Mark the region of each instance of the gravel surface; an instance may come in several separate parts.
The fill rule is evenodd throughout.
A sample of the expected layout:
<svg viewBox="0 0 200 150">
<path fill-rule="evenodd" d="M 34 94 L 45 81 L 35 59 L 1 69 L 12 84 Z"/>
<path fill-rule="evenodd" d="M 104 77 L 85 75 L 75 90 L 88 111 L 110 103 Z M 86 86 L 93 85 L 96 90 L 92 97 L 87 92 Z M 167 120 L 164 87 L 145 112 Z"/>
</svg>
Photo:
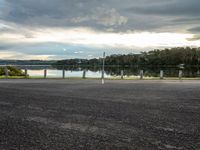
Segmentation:
<svg viewBox="0 0 200 150">
<path fill-rule="evenodd" d="M 89 149 L 94 150 L 111 149 L 116 150 L 120 149 L 147 150 L 165 149 L 174 150 L 200 150 L 200 81 L 124 81 L 112 80 L 106 81 L 106 85 L 101 85 L 99 80 L 62 80 L 50 79 L 46 80 L 40 79 L 32 79 L 28 80 L 22 79 L 0 79 L 0 150 L 65 150 Z"/>
</svg>

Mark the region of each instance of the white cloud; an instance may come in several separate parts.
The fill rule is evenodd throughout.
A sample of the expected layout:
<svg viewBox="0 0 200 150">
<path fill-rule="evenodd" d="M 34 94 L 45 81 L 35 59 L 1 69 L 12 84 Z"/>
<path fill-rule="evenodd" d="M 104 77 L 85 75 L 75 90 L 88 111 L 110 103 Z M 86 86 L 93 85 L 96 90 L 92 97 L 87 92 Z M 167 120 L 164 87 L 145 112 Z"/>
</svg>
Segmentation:
<svg viewBox="0 0 200 150">
<path fill-rule="evenodd" d="M 26 60 L 47 60 L 51 57 L 53 57 L 56 55 L 30 55 L 17 52 L 13 51 L 14 52 L 0 51 L 0 56 L 1 56 L 0 58 L 3 59 L 7 59 L 5 60 L 11 59 Z"/>
<path fill-rule="evenodd" d="M 128 22 L 128 18 L 119 14 L 116 10 L 115 8 L 107 9 L 109 8 L 100 7 L 95 8 L 97 9 L 93 9 L 92 14 L 80 17 L 72 18 L 70 21 L 74 23 L 80 23 L 88 21 L 92 22 L 90 21 L 92 21 L 98 24 L 106 26 L 115 26 L 113 25 L 120 26 L 126 24 Z"/>
<path fill-rule="evenodd" d="M 20 43 L 33 43 L 52 42 L 56 42 L 68 44 L 74 44 L 85 45 L 93 47 L 101 47 L 103 48 L 108 46 L 109 47 L 124 48 L 139 47 L 143 48 L 144 47 L 171 47 L 176 46 L 174 47 L 181 46 L 200 46 L 200 41 L 188 41 L 187 39 L 193 38 L 193 34 L 175 33 L 164 33 L 142 32 L 119 33 L 108 33 L 100 32 L 85 28 L 73 28 L 69 29 L 55 28 L 48 28 L 44 29 L 40 29 L 36 30 L 30 34 L 33 35 L 28 38 L 23 34 L 15 33 L 7 33 L 3 34 L 0 38 L 0 42 Z M 81 52 L 79 51 L 79 53 L 83 53 Z"/>
<path fill-rule="evenodd" d="M 128 18 L 121 15 L 117 12 L 115 8 L 107 9 L 102 7 L 98 7 L 94 12 L 94 15 L 91 17 L 100 24 L 102 24 L 106 26 L 121 25 L 126 24 L 128 20 Z"/>
<path fill-rule="evenodd" d="M 82 51 L 77 51 L 73 53 L 77 54 L 82 54 L 84 52 Z"/>
</svg>

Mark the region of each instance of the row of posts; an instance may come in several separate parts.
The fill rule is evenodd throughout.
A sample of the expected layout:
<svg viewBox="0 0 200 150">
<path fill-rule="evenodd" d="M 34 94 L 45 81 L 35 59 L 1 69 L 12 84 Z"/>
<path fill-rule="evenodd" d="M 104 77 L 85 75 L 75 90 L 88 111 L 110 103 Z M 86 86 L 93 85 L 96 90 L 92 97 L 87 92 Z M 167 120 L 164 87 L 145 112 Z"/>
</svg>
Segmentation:
<svg viewBox="0 0 200 150">
<path fill-rule="evenodd" d="M 183 71 L 181 70 L 179 70 L 179 74 L 178 75 L 179 79 L 182 79 L 183 75 Z M 140 79 L 142 80 L 144 77 L 144 71 L 142 70 L 140 70 Z M 162 70 L 160 70 L 160 79 L 164 79 L 164 71 Z M 123 71 L 121 71 L 121 79 L 123 79 Z"/>
<path fill-rule="evenodd" d="M 144 71 L 142 70 L 140 70 L 139 76 L 141 80 L 144 78 Z M 183 71 L 181 70 L 179 70 L 179 73 L 178 76 L 180 80 L 183 76 Z M 160 72 L 160 79 L 164 79 L 164 72 L 162 69 Z M 5 76 L 8 77 L 9 75 L 7 67 L 5 67 Z M 44 78 L 47 78 L 47 69 L 44 69 Z M 86 77 L 86 70 L 84 70 L 83 73 L 82 78 L 85 79 Z M 125 71 L 121 70 L 121 79 L 124 79 L 124 72 Z M 25 76 L 27 79 L 28 75 L 28 69 L 25 69 Z M 63 68 L 62 74 L 62 78 L 65 78 L 65 71 Z M 104 67 L 102 71 L 102 77 L 100 78 L 104 79 Z"/>
</svg>

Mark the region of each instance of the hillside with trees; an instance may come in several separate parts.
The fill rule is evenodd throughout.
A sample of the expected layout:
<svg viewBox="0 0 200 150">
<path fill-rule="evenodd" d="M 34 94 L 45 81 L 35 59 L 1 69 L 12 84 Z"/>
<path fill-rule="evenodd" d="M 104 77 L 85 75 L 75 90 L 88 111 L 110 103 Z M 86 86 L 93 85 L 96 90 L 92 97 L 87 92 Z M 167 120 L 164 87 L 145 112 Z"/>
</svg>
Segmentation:
<svg viewBox="0 0 200 150">
<path fill-rule="evenodd" d="M 182 47 L 178 47 L 180 48 L 176 48 L 160 50 L 159 49 L 147 52 L 142 52 L 139 54 L 130 54 L 126 55 L 116 54 L 109 56 L 108 55 L 105 59 L 105 65 L 112 66 L 116 66 L 114 65 L 121 66 L 170 66 L 174 66 L 182 64 L 184 64 L 188 66 L 193 65 L 199 65 L 200 63 L 200 48 L 192 48 L 188 47 L 184 48 Z M 90 66 L 93 65 L 97 66 L 102 64 L 102 58 L 96 59 L 97 58 L 93 59 L 89 59 L 91 60 L 83 59 L 73 59 L 57 61 L 55 65 L 72 65 L 76 66 L 82 65 L 86 65 Z"/>
</svg>

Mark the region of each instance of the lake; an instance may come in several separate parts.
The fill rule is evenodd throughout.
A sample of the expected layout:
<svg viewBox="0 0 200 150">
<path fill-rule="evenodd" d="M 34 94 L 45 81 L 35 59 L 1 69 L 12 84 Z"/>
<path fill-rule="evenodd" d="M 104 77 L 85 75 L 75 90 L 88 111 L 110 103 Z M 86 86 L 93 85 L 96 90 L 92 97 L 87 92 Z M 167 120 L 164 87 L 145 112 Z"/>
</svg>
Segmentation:
<svg viewBox="0 0 200 150">
<path fill-rule="evenodd" d="M 51 69 L 47 69 L 47 77 L 58 78 L 62 78 L 63 74 L 63 70 L 57 70 Z M 68 77 L 82 77 L 83 75 L 83 71 L 65 71 L 65 75 L 66 79 Z M 28 70 L 28 73 L 30 77 L 43 77 L 44 75 L 44 70 Z M 93 71 L 88 70 L 87 72 L 86 70 L 86 77 L 91 78 L 101 78 L 101 76 L 102 72 L 100 71 L 95 72 Z M 108 78 L 112 76 L 105 73 L 105 77 L 109 77 Z"/>
<path fill-rule="evenodd" d="M 160 72 L 162 69 L 164 73 L 164 77 L 178 77 L 180 69 L 183 73 L 183 77 L 192 77 L 192 78 L 196 77 L 200 77 L 200 67 L 198 66 L 186 66 L 181 68 L 178 66 L 169 66 L 165 67 L 161 66 L 139 66 L 141 67 L 135 66 L 105 66 L 105 78 L 118 77 L 120 78 L 122 69 L 123 71 L 124 76 L 130 77 L 134 77 L 139 78 L 140 70 L 143 70 L 144 74 L 144 77 L 158 77 L 160 76 Z M 47 77 L 54 78 L 62 78 L 63 74 L 63 68 L 65 71 L 65 77 L 82 77 L 83 75 L 83 71 L 86 70 L 86 77 L 91 78 L 101 78 L 102 74 L 102 66 L 64 66 L 38 65 L 27 65 L 25 66 L 14 66 L 16 67 L 23 70 L 28 69 L 28 75 L 31 77 L 44 77 L 44 71 L 46 68 L 47 72 Z"/>
</svg>

